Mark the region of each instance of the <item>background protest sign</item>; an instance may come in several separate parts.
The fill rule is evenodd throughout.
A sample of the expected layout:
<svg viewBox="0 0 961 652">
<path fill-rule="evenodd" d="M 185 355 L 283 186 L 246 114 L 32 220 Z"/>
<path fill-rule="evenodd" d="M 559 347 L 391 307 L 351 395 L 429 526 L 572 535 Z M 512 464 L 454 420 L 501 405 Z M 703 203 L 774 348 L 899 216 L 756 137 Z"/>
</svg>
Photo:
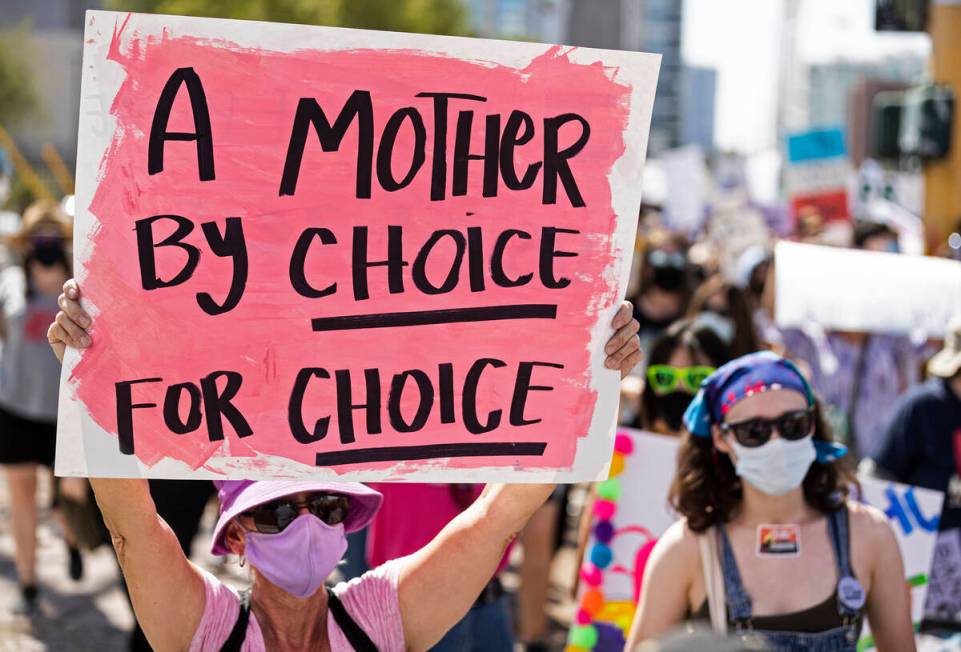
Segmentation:
<svg viewBox="0 0 961 652">
<path fill-rule="evenodd" d="M 86 25 L 77 187 L 77 274 L 94 321 L 92 349 L 66 359 L 62 404 L 81 424 L 61 419 L 57 473 L 186 478 L 335 476 L 347 479 L 401 479 L 422 481 L 587 480 L 603 472 L 609 458 L 616 412 L 618 373 L 603 368 L 603 346 L 628 275 L 640 198 L 641 178 L 658 63 L 655 55 L 416 35 L 178 17 L 89 12 Z"/>
<path fill-rule="evenodd" d="M 596 642 L 590 649 L 599 652 L 619 652 L 623 650 L 639 596 L 644 567 L 657 538 L 678 518 L 668 504 L 668 491 L 675 473 L 679 438 L 624 428 L 618 430 L 618 442 L 611 467 L 611 478 L 596 487 L 597 494 L 578 592 L 578 606 L 591 616 L 591 626 L 597 631 Z M 571 644 L 578 645 L 576 627 L 572 632 Z"/>
<path fill-rule="evenodd" d="M 831 127 L 790 134 L 787 138 L 787 160 L 786 181 L 793 215 L 795 219 L 804 207 L 814 207 L 826 221 L 849 220 L 846 180 L 851 172 L 842 128 Z"/>
<path fill-rule="evenodd" d="M 929 581 L 938 533 L 938 525 L 944 498 L 944 493 L 926 489 L 873 478 L 860 478 L 862 494 L 860 500 L 883 511 L 889 519 L 899 545 L 904 565 L 906 581 L 911 588 L 911 614 L 913 623 L 918 626 L 924 615 L 924 608 L 929 586 Z M 858 648 L 862 650 L 873 649 L 873 642 L 866 622 Z"/>
<path fill-rule="evenodd" d="M 775 248 L 776 321 L 782 327 L 803 327 L 814 322 L 826 329 L 847 331 L 914 334 L 943 339 L 948 322 L 953 315 L 961 313 L 961 263 L 947 259 L 863 251 L 780 241 Z"/>
</svg>

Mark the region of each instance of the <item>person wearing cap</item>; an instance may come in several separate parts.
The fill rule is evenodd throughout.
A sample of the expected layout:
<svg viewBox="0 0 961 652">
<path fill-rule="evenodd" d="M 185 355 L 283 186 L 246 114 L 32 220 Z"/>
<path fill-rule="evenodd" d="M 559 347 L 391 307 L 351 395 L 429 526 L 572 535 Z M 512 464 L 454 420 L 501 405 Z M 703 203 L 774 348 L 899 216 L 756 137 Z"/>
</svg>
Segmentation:
<svg viewBox="0 0 961 652">
<path fill-rule="evenodd" d="M 925 609 L 926 617 L 937 620 L 961 622 L 961 592 L 955 582 L 944 581 L 953 569 L 961 565 L 961 316 L 956 316 L 948 326 L 943 349 L 934 355 L 927 364 L 929 379 L 911 389 L 895 405 L 892 417 L 884 433 L 881 448 L 873 460 L 876 474 L 899 482 L 945 492 L 945 501 L 939 524 L 938 549 L 943 562 L 932 567 L 928 597 Z"/>
<path fill-rule="evenodd" d="M 768 351 L 742 356 L 722 366 L 704 381 L 684 417 L 686 431 L 679 451 L 677 472 L 670 493 L 671 506 L 683 517 L 658 540 L 645 569 L 640 602 L 631 630 L 629 650 L 644 640 L 659 637 L 688 620 L 710 622 L 717 632 L 758 633 L 776 650 L 855 652 L 865 615 L 879 652 L 903 652 L 915 649 L 904 568 L 895 536 L 885 516 L 878 510 L 846 500 L 851 475 L 841 464 L 845 448 L 832 442 L 808 382 L 791 362 Z"/>
<path fill-rule="evenodd" d="M 37 504 L 37 466 L 53 467 L 60 372 L 58 363 L 50 355 L 45 335 L 47 323 L 56 315 L 59 289 L 70 275 L 71 265 L 67 248 L 71 225 L 54 200 L 40 200 L 30 205 L 25 212 L 19 229 L 9 241 L 19 263 L 0 270 L 0 429 L 0 460 L 7 478 L 10 501 L 10 525 L 15 545 L 15 563 L 22 593 L 15 611 L 27 614 L 34 612 L 38 594 L 35 575 L 38 515 Z M 82 560 L 76 545 L 68 545 L 71 577 L 78 580 L 82 573 Z"/>
<path fill-rule="evenodd" d="M 297 650 L 364 651 L 427 650 L 467 613 L 496 570 L 507 545 L 554 488 L 549 484 L 488 485 L 480 497 L 419 551 L 381 565 L 360 578 L 325 590 L 324 581 L 337 566 L 347 547 L 346 535 L 368 525 L 381 505 L 381 494 L 361 484 L 314 481 L 219 481 L 220 513 L 213 535 L 211 551 L 217 555 L 233 554 L 252 569 L 253 587 L 241 597 L 188 560 L 167 524 L 158 516 L 144 479 L 90 479 L 113 541 L 140 624 L 155 650 L 228 651 Z M 62 359 L 66 345 L 85 349 L 86 330 L 93 322 L 79 305 L 80 290 L 74 281 L 68 281 L 60 298 L 61 311 L 47 333 L 57 358 Z M 616 331 L 606 345 L 606 366 L 626 375 L 640 358 L 636 321 L 631 320 L 631 306 L 625 301 L 612 323 Z"/>
</svg>

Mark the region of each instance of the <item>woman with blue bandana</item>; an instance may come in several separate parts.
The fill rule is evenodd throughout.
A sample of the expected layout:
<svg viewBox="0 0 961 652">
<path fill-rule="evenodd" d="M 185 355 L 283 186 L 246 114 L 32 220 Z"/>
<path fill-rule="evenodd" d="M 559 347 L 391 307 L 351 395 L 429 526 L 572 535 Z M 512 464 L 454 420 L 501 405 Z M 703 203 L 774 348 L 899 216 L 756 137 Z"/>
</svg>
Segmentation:
<svg viewBox="0 0 961 652">
<path fill-rule="evenodd" d="M 759 637 L 776 650 L 822 652 L 855 652 L 865 616 L 879 652 L 915 650 L 903 564 L 895 537 L 883 513 L 845 498 L 853 478 L 839 460 L 847 450 L 831 441 L 817 401 L 804 377 L 791 362 L 771 352 L 745 355 L 723 366 L 705 380 L 684 416 L 686 430 L 679 454 L 677 473 L 670 494 L 671 505 L 683 517 L 660 538 L 648 562 L 627 650 L 646 639 L 657 637 L 687 621 L 709 621 L 716 631 Z"/>
</svg>

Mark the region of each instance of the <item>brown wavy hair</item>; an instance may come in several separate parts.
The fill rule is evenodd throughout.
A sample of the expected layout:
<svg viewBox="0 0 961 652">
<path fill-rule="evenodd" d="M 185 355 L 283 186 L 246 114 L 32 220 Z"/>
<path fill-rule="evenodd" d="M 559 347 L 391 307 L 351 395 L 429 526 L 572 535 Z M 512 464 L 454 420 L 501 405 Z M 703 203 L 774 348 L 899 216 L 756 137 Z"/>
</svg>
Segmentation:
<svg viewBox="0 0 961 652">
<path fill-rule="evenodd" d="M 669 493 L 669 501 L 674 510 L 687 519 L 688 526 L 694 533 L 701 533 L 713 526 L 731 521 L 740 507 L 743 496 L 741 482 L 729 457 L 715 450 L 712 437 L 696 437 L 685 431 L 678 454 L 677 471 Z M 856 484 L 855 476 L 846 463 L 846 457 L 829 463 L 813 462 L 803 481 L 802 486 L 805 499 L 810 506 L 825 514 L 833 512 L 840 508 L 852 485 Z M 833 441 L 829 427 L 823 417 L 820 403 L 816 401 L 814 406 L 815 418 L 814 440 Z"/>
</svg>

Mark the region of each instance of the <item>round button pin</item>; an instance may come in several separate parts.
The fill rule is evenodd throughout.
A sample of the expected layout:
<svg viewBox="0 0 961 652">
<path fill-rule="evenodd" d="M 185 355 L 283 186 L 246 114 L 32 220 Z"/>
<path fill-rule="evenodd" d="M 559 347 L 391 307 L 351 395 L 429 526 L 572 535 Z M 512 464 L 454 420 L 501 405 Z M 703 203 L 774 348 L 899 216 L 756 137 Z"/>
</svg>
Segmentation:
<svg viewBox="0 0 961 652">
<path fill-rule="evenodd" d="M 845 606 L 853 610 L 859 610 L 864 606 L 866 599 L 865 591 L 859 581 L 853 577 L 849 576 L 845 576 L 839 581 L 838 588 L 838 597 L 840 602 Z"/>
</svg>

